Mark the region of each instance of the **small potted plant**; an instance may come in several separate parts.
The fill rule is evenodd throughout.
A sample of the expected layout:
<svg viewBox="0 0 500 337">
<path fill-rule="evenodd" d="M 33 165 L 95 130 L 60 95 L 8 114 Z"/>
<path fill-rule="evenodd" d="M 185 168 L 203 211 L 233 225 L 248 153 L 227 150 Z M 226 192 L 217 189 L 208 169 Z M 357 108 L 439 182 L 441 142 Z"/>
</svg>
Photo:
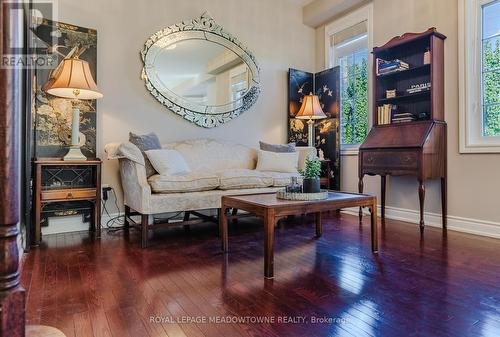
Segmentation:
<svg viewBox="0 0 500 337">
<path fill-rule="evenodd" d="M 303 193 L 316 193 L 320 192 L 320 182 L 321 166 L 321 162 L 318 158 L 314 158 L 308 157 L 305 162 L 305 169 L 299 171 L 303 178 Z"/>
</svg>

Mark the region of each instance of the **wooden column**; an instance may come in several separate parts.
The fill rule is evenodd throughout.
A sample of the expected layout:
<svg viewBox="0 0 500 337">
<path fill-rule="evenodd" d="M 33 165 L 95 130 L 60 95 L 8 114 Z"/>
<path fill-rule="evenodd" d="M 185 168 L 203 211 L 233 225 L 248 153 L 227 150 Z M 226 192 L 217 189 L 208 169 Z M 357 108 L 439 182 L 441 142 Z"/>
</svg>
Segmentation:
<svg viewBox="0 0 500 337">
<path fill-rule="evenodd" d="M 25 292 L 20 286 L 20 270 L 18 245 L 19 227 L 19 198 L 20 186 L 19 182 L 20 170 L 19 124 L 21 116 L 20 106 L 21 100 L 21 92 L 20 87 L 21 69 L 7 69 L 0 67 L 0 331 L 0 337 L 25 337 Z M 0 48 L 2 56 L 9 53 L 12 40 L 19 35 L 14 32 L 10 31 L 10 27 L 16 27 L 15 23 L 22 19 L 10 11 L 6 0 L 0 0 L 0 37 Z"/>
</svg>

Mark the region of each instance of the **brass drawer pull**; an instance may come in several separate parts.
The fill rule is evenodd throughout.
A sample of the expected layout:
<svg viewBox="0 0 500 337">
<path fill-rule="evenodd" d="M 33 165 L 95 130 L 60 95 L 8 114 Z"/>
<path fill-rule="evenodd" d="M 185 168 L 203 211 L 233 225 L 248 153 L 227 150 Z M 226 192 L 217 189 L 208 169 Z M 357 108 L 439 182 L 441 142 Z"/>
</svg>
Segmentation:
<svg viewBox="0 0 500 337">
<path fill-rule="evenodd" d="M 70 192 L 67 193 L 67 198 L 70 199 L 68 198 L 73 198 L 73 194 Z"/>
</svg>

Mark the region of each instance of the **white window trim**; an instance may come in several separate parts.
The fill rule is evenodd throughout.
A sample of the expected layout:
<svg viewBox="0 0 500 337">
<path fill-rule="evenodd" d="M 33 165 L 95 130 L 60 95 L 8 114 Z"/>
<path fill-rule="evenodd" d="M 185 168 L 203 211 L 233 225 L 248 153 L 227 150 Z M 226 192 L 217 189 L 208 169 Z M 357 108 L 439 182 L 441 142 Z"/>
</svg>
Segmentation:
<svg viewBox="0 0 500 337">
<path fill-rule="evenodd" d="M 460 153 L 500 153 L 500 137 L 484 137 L 482 134 L 482 122 L 481 63 L 481 45 L 482 37 L 481 6 L 494 0 L 459 0 L 459 44 L 458 48 L 459 56 L 459 145 Z"/>
<path fill-rule="evenodd" d="M 333 67 L 330 62 L 332 58 L 330 54 L 330 36 L 364 21 L 367 21 L 368 46 L 369 55 L 368 56 L 368 125 L 369 130 L 373 124 L 372 117 L 373 106 L 372 93 L 372 80 L 371 72 L 373 61 L 371 51 L 373 48 L 373 4 L 370 3 L 341 17 L 325 26 L 325 64 L 327 68 Z M 358 155 L 359 151 L 359 145 L 341 145 L 341 155 Z"/>
</svg>

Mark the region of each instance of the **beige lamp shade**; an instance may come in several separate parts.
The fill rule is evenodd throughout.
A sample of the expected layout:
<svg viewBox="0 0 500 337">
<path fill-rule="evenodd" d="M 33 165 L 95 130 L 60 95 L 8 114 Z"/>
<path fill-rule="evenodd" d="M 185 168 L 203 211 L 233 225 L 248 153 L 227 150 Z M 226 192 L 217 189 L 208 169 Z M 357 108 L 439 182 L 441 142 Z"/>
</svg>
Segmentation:
<svg viewBox="0 0 500 337">
<path fill-rule="evenodd" d="M 52 95 L 65 98 L 77 99 L 96 99 L 104 97 L 98 90 L 95 82 L 92 76 L 88 62 L 75 58 L 69 58 L 62 61 L 47 83 L 41 89 Z"/>
<path fill-rule="evenodd" d="M 296 118 L 301 119 L 323 119 L 327 117 L 324 113 L 322 109 L 317 95 L 310 94 L 303 97 L 302 105 L 299 111 L 296 116 Z"/>
</svg>

